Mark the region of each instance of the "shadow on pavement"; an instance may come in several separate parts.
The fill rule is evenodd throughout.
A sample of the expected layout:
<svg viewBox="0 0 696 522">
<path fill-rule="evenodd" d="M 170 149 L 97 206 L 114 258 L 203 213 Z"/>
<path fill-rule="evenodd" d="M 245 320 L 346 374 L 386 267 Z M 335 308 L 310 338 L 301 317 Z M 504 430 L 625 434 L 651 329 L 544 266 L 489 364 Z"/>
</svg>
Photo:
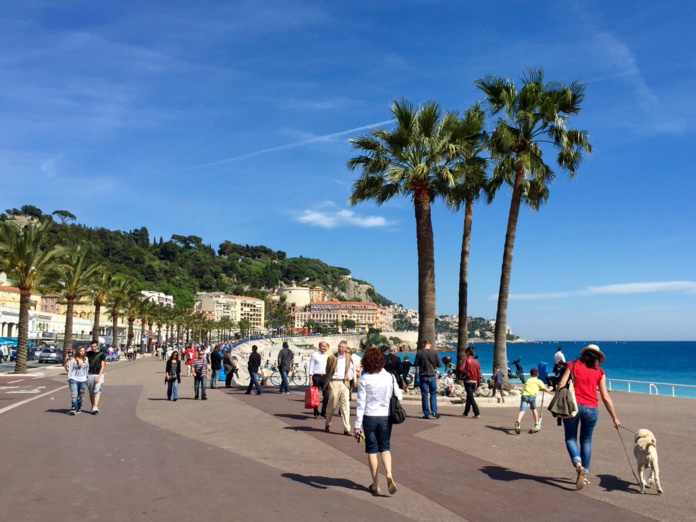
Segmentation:
<svg viewBox="0 0 696 522">
<path fill-rule="evenodd" d="M 309 415 L 291 414 L 274 414 L 275 417 L 292 419 L 293 420 L 307 420 L 311 418 L 313 419 L 314 418 Z"/>
<path fill-rule="evenodd" d="M 629 482 L 612 475 L 597 475 L 597 479 L 599 480 L 599 487 L 603 488 L 607 491 L 623 491 L 631 493 L 639 493 L 638 487 L 635 483 Z"/>
<path fill-rule="evenodd" d="M 53 409 L 50 409 L 46 410 L 46 413 L 54 413 L 63 414 L 65 415 L 69 413 L 70 409 L 68 408 L 57 408 Z"/>
<path fill-rule="evenodd" d="M 148 400 L 153 401 L 167 401 L 168 399 L 166 397 L 162 398 L 154 398 L 150 397 L 152 398 L 148 398 Z"/>
<path fill-rule="evenodd" d="M 505 427 L 487 425 L 486 428 L 504 433 L 510 435 L 514 434 L 515 433 L 513 428 L 503 428 Z"/>
<path fill-rule="evenodd" d="M 363 491 L 368 491 L 367 487 L 364 486 L 347 479 L 318 476 L 308 476 L 292 473 L 285 473 L 280 476 L 311 486 L 318 489 L 327 489 L 330 487 L 337 487 L 354 490 Z"/>
<path fill-rule="evenodd" d="M 504 481 L 508 482 L 518 480 L 524 480 L 538 482 L 550 486 L 565 490 L 571 489 L 567 486 L 573 486 L 572 489 L 575 490 L 575 482 L 567 479 L 552 478 L 535 476 L 522 473 L 498 466 L 485 466 L 480 469 L 493 480 Z"/>
</svg>

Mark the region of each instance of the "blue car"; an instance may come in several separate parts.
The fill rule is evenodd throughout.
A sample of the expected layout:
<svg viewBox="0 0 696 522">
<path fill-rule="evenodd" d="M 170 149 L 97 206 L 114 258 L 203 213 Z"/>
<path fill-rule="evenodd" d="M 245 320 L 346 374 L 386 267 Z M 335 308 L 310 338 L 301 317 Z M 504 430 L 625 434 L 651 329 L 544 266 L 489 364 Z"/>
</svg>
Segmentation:
<svg viewBox="0 0 696 522">
<path fill-rule="evenodd" d="M 27 361 L 31 361 L 36 360 L 35 351 L 36 350 L 32 347 L 28 347 L 27 350 Z M 13 349 L 10 354 L 10 361 L 15 361 L 16 359 L 17 350 Z"/>
</svg>

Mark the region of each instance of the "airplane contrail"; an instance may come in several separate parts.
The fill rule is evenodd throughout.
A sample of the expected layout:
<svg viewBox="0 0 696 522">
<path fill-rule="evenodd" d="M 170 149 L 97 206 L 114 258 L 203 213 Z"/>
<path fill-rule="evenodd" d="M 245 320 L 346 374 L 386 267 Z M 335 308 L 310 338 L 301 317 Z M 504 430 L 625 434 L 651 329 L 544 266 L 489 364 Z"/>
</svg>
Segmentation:
<svg viewBox="0 0 696 522">
<path fill-rule="evenodd" d="M 215 166 L 240 160 L 268 153 L 286 150 L 310 144 L 329 140 L 338 137 L 351 134 L 360 131 L 374 128 L 375 127 L 392 123 L 392 119 L 383 121 L 351 129 L 325 135 L 319 136 L 288 144 L 254 151 L 236 156 L 222 159 L 207 163 L 180 169 L 172 172 L 173 174 Z"/>
</svg>

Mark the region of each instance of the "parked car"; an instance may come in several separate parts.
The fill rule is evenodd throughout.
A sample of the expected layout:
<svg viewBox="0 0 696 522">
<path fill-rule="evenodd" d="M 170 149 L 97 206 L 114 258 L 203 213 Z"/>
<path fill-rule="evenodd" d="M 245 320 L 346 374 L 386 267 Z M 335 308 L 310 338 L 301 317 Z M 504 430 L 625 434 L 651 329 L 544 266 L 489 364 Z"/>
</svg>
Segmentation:
<svg viewBox="0 0 696 522">
<path fill-rule="evenodd" d="M 54 348 L 44 348 L 39 356 L 38 363 L 45 363 L 54 362 L 60 364 L 62 363 L 62 353 L 60 349 Z"/>
<path fill-rule="evenodd" d="M 34 348 L 32 347 L 28 347 L 27 350 L 27 356 L 26 360 L 31 361 L 36 360 L 36 353 Z M 10 354 L 10 361 L 15 361 L 16 359 L 17 349 L 13 349 Z"/>
</svg>

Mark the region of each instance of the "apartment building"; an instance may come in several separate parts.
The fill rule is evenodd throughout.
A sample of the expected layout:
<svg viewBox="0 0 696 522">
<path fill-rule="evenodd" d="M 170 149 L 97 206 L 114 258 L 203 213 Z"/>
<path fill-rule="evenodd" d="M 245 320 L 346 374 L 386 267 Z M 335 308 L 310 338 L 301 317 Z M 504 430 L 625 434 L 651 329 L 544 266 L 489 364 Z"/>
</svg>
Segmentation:
<svg viewBox="0 0 696 522">
<path fill-rule="evenodd" d="M 196 310 L 207 311 L 212 312 L 215 320 L 219 320 L 226 316 L 235 322 L 245 319 L 249 321 L 253 329 L 259 330 L 264 329 L 265 308 L 265 304 L 264 300 L 245 296 L 237 296 L 225 294 L 221 292 L 214 292 L 210 293 L 202 292 L 196 293 Z"/>
</svg>

